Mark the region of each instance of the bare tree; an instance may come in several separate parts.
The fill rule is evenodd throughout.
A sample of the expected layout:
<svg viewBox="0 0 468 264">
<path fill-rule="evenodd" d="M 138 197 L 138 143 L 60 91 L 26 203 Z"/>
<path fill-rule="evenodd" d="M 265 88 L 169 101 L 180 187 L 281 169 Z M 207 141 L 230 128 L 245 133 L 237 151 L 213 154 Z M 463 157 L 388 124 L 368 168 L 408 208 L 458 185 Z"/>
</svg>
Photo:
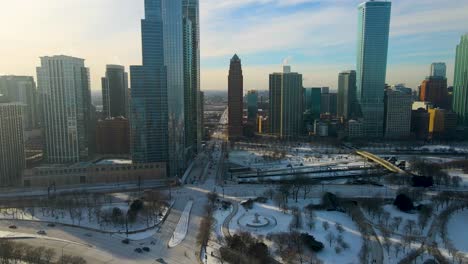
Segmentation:
<svg viewBox="0 0 468 264">
<path fill-rule="evenodd" d="M 328 233 L 327 234 L 325 238 L 329 243 L 330 248 L 333 242 L 334 242 L 336 238 L 334 234 L 330 232 Z"/>
</svg>

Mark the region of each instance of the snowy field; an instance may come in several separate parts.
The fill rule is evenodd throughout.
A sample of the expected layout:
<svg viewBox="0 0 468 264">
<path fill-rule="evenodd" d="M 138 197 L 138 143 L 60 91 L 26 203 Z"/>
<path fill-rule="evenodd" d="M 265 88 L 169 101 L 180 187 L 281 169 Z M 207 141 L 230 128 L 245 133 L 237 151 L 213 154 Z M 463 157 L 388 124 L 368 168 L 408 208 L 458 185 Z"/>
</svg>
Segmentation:
<svg viewBox="0 0 468 264">
<path fill-rule="evenodd" d="M 325 248 L 316 255 L 325 263 L 355 263 L 359 263 L 358 254 L 361 248 L 363 241 L 355 223 L 346 214 L 338 212 L 320 211 L 314 211 L 315 216 L 313 222 L 315 223 L 312 228 L 308 223 L 307 216 L 302 213 L 303 227 L 296 231 L 303 233 L 307 233 L 314 236 L 316 239 L 324 244 Z M 230 223 L 229 228 L 231 233 L 242 231 L 247 231 L 255 235 L 259 236 L 290 231 L 290 224 L 293 218 L 292 214 L 282 212 L 281 209 L 271 203 L 262 204 L 255 203 L 253 209 L 247 210 L 243 207 L 239 205 L 239 211 Z M 251 215 L 257 213 L 262 217 L 267 217 L 275 220 L 272 226 L 261 228 L 248 227 L 241 225 L 241 219 L 247 215 Z M 330 232 L 337 239 L 340 235 L 343 240 L 350 247 L 337 254 L 335 251 L 337 244 L 336 240 L 330 244 L 326 237 Z M 310 199 L 309 201 L 302 201 L 298 203 L 291 202 L 290 206 L 298 206 L 302 212 L 304 204 L 312 203 Z M 340 233 L 336 228 L 335 224 L 341 224 L 344 230 Z M 274 254 L 274 247 L 270 247 L 271 254 Z M 266 243 L 272 246 L 272 242 L 267 240 Z"/>
<path fill-rule="evenodd" d="M 229 161 L 232 163 L 247 167 L 258 169 L 275 169 L 286 168 L 289 166 L 295 167 L 308 166 L 323 166 L 339 164 L 341 166 L 365 166 L 365 160 L 359 156 L 348 154 L 314 154 L 299 152 L 287 153 L 283 158 L 279 158 L 275 160 L 272 160 L 268 158 L 272 153 L 268 151 L 258 151 L 234 150 L 229 153 Z"/>
<path fill-rule="evenodd" d="M 468 219 L 468 210 L 464 210 L 456 213 L 451 216 L 448 222 L 447 227 L 448 236 L 457 249 L 462 252 L 468 257 L 468 231 L 467 227 Z"/>
<path fill-rule="evenodd" d="M 461 177 L 462 181 L 461 185 L 467 187 L 468 187 L 468 174 L 463 172 L 464 171 L 460 169 L 458 170 L 449 170 L 447 171 L 449 175 L 453 177 L 453 176 L 457 176 Z"/>
<path fill-rule="evenodd" d="M 53 209 L 44 207 L 19 209 L 15 208 L 4 209 L 0 209 L 0 219 L 11 219 L 37 221 L 72 225 L 101 230 L 105 232 L 122 233 L 126 232 L 125 222 L 121 216 L 117 221 L 115 210 L 118 210 L 120 215 L 125 215 L 129 209 L 128 203 L 115 203 L 109 205 L 86 208 Z M 143 211 L 138 213 L 134 222 L 128 222 L 128 231 L 131 232 L 150 228 L 158 224 L 169 209 L 168 207 L 163 207 L 158 210 L 153 212 Z M 136 240 L 143 239 L 151 236 L 156 232 L 155 228 L 150 230 L 129 236 L 129 238 Z"/>
</svg>

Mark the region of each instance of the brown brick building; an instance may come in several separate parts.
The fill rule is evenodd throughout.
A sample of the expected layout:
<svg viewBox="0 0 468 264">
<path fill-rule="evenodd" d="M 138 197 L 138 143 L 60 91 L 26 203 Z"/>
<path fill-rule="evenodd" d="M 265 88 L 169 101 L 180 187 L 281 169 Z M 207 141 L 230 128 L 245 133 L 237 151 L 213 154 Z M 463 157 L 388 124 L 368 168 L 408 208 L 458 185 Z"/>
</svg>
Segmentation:
<svg viewBox="0 0 468 264">
<path fill-rule="evenodd" d="M 96 135 L 96 150 L 97 154 L 112 155 L 128 155 L 130 152 L 130 136 L 129 123 L 128 119 L 121 117 L 116 118 L 108 119 L 97 122 Z"/>
<path fill-rule="evenodd" d="M 241 61 L 236 53 L 230 61 L 230 67 L 228 79 L 228 134 L 229 140 L 234 140 L 239 138 L 243 136 L 243 75 L 242 70 Z"/>
<path fill-rule="evenodd" d="M 442 77 L 436 77 L 432 76 L 425 79 L 421 84 L 419 97 L 420 101 L 430 102 L 436 107 L 447 109 L 450 109 L 449 105 L 448 90 L 447 83 L 447 79 Z"/>
</svg>

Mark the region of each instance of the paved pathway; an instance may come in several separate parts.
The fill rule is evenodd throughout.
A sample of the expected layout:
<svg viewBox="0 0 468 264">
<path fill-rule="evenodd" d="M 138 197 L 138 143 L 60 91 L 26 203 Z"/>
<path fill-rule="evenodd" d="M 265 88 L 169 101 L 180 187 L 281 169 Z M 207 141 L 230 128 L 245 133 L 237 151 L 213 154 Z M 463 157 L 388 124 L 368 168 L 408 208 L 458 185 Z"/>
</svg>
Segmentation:
<svg viewBox="0 0 468 264">
<path fill-rule="evenodd" d="M 180 244 L 185 238 L 187 234 L 188 230 L 189 221 L 190 217 L 190 213 L 193 205 L 193 201 L 189 200 L 186 205 L 184 210 L 182 213 L 178 223 L 170 240 L 168 244 L 169 247 L 174 247 Z"/>
</svg>

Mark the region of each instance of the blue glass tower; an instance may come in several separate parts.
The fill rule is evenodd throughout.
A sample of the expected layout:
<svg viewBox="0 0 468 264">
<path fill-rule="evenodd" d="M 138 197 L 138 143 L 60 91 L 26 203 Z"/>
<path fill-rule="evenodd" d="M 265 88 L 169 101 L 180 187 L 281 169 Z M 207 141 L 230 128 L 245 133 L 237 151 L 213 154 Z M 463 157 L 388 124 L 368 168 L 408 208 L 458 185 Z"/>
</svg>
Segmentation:
<svg viewBox="0 0 468 264">
<path fill-rule="evenodd" d="M 167 162 L 168 166 L 169 176 L 179 176 L 185 167 L 184 150 L 184 95 L 183 62 L 182 7 L 182 0 L 145 0 L 145 19 L 141 20 L 142 34 L 142 44 L 143 66 L 130 66 L 131 78 L 131 124 L 132 146 L 132 158 L 135 163 L 158 162 Z"/>
<path fill-rule="evenodd" d="M 360 107 L 360 111 L 364 120 L 364 132 L 367 137 L 383 137 L 384 113 L 384 93 L 386 77 L 387 58 L 391 7 L 391 2 L 375 1 L 371 1 L 359 4 L 357 59 L 356 81 L 357 91 L 357 99 Z"/>
</svg>

